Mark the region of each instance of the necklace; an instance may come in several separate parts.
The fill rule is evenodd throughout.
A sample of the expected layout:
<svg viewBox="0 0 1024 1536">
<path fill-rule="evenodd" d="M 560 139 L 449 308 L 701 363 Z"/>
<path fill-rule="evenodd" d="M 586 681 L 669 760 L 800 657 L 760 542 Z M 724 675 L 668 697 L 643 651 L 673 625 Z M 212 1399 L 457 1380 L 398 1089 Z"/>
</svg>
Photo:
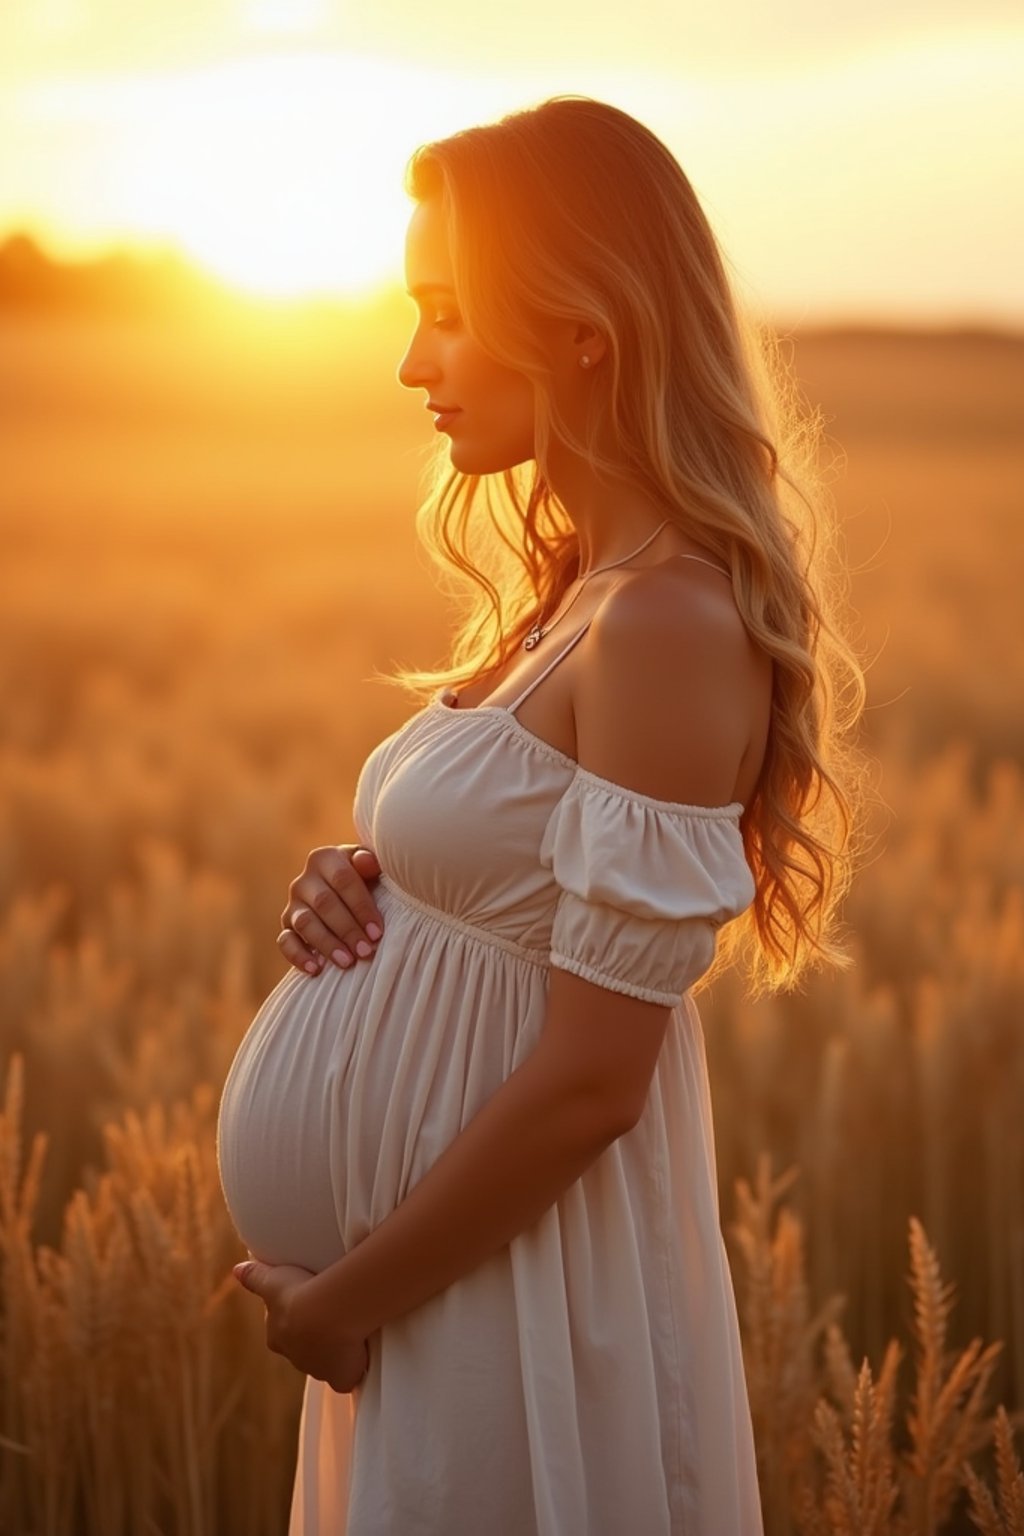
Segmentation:
<svg viewBox="0 0 1024 1536">
<path fill-rule="evenodd" d="M 539 619 L 535 621 L 523 641 L 523 648 L 528 651 L 534 649 L 556 624 L 566 616 L 581 593 L 587 581 L 598 574 L 624 564 L 646 549 L 671 520 L 666 519 L 635 549 L 620 559 L 588 572 L 580 581 L 579 588 L 570 601 L 564 612 L 547 625 L 542 628 Z"/>
</svg>

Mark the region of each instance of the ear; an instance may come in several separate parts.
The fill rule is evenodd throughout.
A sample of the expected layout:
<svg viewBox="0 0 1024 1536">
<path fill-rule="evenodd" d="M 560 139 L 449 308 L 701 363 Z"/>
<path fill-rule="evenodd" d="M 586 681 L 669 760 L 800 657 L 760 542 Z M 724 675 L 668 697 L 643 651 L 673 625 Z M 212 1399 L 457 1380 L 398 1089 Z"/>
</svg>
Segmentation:
<svg viewBox="0 0 1024 1536">
<path fill-rule="evenodd" d="M 576 366 L 581 367 L 580 360 L 585 355 L 589 360 L 589 365 L 581 365 L 593 369 L 602 361 L 607 351 L 605 336 L 588 322 L 581 322 L 575 326 L 572 347 L 574 349 Z"/>
<path fill-rule="evenodd" d="M 605 337 L 591 322 L 560 319 L 544 326 L 544 337 L 554 369 L 564 376 L 575 379 L 581 374 L 591 371 L 604 359 L 607 349 Z M 588 364 L 581 365 L 580 360 L 585 355 L 589 360 Z"/>
</svg>

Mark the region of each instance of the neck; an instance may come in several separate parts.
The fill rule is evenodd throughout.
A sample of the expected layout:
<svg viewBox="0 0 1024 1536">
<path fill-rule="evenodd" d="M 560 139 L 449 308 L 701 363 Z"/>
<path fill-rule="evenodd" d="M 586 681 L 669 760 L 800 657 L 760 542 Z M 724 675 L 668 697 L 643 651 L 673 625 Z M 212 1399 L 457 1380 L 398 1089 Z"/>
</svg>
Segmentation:
<svg viewBox="0 0 1024 1536">
<path fill-rule="evenodd" d="M 626 478 L 597 478 L 593 469 L 578 456 L 569 454 L 561 444 L 555 443 L 548 448 L 548 485 L 572 522 L 579 544 L 581 577 L 627 555 L 653 533 L 665 518 L 665 510 Z"/>
</svg>

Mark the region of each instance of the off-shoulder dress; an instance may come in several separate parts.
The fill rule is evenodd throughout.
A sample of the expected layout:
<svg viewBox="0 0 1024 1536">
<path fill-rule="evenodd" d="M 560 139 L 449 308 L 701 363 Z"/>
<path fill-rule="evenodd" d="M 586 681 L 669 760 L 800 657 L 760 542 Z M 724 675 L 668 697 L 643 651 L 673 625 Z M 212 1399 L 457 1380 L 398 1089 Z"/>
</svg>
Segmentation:
<svg viewBox="0 0 1024 1536">
<path fill-rule="evenodd" d="M 540 1220 L 489 1261 L 373 1337 L 369 1373 L 349 1396 L 307 1378 L 288 1536 L 762 1536 L 753 1440 L 732 1283 L 720 1225 L 711 1108 L 702 1026 L 689 990 L 712 961 L 717 928 L 749 906 L 755 891 L 739 833 L 740 804 L 706 808 L 657 800 L 597 777 L 523 727 L 515 711 L 550 666 L 511 705 L 452 708 L 441 693 L 371 752 L 358 779 L 353 816 L 358 838 L 375 850 L 383 872 L 374 892 L 386 925 L 373 960 L 311 976 L 292 968 L 267 998 L 243 1038 L 223 1089 L 216 1140 L 224 1195 L 239 1235 L 256 1257 L 321 1270 L 381 1223 L 540 1039 L 551 966 L 567 969 L 601 986 L 673 1009 L 641 1120 L 611 1145 Z M 552 668 L 582 636 L 585 624 L 551 662 Z"/>
</svg>

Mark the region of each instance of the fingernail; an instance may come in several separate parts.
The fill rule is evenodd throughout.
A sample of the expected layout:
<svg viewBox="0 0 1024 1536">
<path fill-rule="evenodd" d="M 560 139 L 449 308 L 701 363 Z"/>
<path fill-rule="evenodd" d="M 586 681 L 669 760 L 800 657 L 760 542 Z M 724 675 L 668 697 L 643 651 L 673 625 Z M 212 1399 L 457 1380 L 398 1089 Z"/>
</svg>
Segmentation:
<svg viewBox="0 0 1024 1536">
<path fill-rule="evenodd" d="M 352 956 L 345 950 L 339 948 L 332 952 L 332 959 L 341 967 L 346 968 L 352 964 Z"/>
<path fill-rule="evenodd" d="M 381 937 L 382 929 L 376 923 L 372 922 L 366 925 L 366 933 L 371 940 L 376 941 Z"/>
<path fill-rule="evenodd" d="M 305 963 L 304 968 L 307 973 L 316 974 L 319 970 L 319 962 L 312 960 L 310 960 Z"/>
<path fill-rule="evenodd" d="M 371 956 L 373 952 L 372 946 L 362 939 L 356 944 L 356 950 L 358 955 L 363 958 L 367 958 Z"/>
</svg>

